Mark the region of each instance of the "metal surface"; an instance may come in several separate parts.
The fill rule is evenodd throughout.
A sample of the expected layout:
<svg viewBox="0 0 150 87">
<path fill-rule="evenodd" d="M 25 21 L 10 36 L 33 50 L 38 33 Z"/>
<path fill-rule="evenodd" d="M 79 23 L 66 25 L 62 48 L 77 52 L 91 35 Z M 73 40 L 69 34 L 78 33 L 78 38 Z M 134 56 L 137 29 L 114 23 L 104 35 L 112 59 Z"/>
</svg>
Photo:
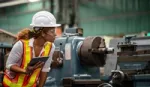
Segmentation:
<svg viewBox="0 0 150 87">
<path fill-rule="evenodd" d="M 6 58 L 7 60 L 6 56 L 9 52 L 11 50 L 12 46 L 11 44 L 1 43 L 0 44 L 0 87 L 4 87 L 2 85 L 3 77 L 5 68 Z"/>
<path fill-rule="evenodd" d="M 150 55 L 138 56 L 134 55 L 136 56 L 119 56 L 118 58 L 118 62 L 146 62 L 150 61 Z"/>
<path fill-rule="evenodd" d="M 63 58 L 63 53 L 59 51 L 54 51 L 53 58 L 52 57 L 53 60 L 51 66 L 51 68 L 58 68 L 62 66 L 63 64 L 63 60 L 64 56 Z"/>
<path fill-rule="evenodd" d="M 78 80 L 70 78 L 64 78 L 63 81 L 63 86 L 66 87 L 98 87 L 98 85 L 103 83 L 104 82 L 99 79 L 86 79 L 80 80 L 82 79 Z"/>
<path fill-rule="evenodd" d="M 150 54 L 150 50 L 140 50 L 136 51 L 130 51 L 122 52 L 118 52 L 117 55 L 122 56 L 126 56 L 129 55 L 127 56 L 132 55 L 139 55 L 146 54 Z"/>
<path fill-rule="evenodd" d="M 118 82 L 122 84 L 121 85 L 127 85 L 123 82 L 127 81 L 131 82 L 130 85 L 130 87 L 148 87 L 150 86 L 149 81 L 150 81 L 149 79 L 150 69 L 149 71 L 150 67 L 150 54 L 149 49 L 150 51 L 150 45 L 148 41 L 150 40 L 150 37 L 143 37 L 137 38 L 139 37 L 132 37 L 134 38 L 130 37 L 131 38 L 127 37 L 124 37 L 122 40 L 124 41 L 118 40 L 119 42 L 120 43 L 115 45 L 117 45 L 117 64 L 120 68 L 120 72 L 121 70 L 125 75 L 126 78 L 121 82 Z M 120 87 L 122 86 L 118 86 Z"/>
<path fill-rule="evenodd" d="M 125 76 L 124 72 L 117 70 L 112 70 L 111 74 L 112 72 L 112 79 L 111 83 L 114 84 L 112 83 L 119 84 L 124 80 Z"/>
<path fill-rule="evenodd" d="M 120 65 L 120 69 L 125 71 L 126 69 L 127 71 L 134 70 L 139 70 L 136 72 L 142 73 L 143 71 L 143 73 L 147 71 L 144 71 L 150 69 L 148 68 L 150 65 L 149 66 L 150 56 L 150 51 L 149 53 L 150 48 L 149 50 L 150 44 L 148 42 L 150 39 L 150 37 L 133 37 L 133 38 L 131 37 L 130 39 L 128 38 L 129 39 L 127 43 L 126 40 L 127 39 L 125 36 L 125 45 L 123 44 L 118 44 L 118 48 L 120 49 L 117 54 L 118 54 L 118 65 Z M 145 42 L 146 44 L 147 47 L 145 47 Z M 139 48 L 140 46 L 140 50 Z M 133 75 L 135 75 L 134 73 Z M 133 43 L 135 44 L 132 44 Z M 139 71 L 140 70 L 142 71 Z"/>
<path fill-rule="evenodd" d="M 109 47 L 113 47 L 114 49 L 114 53 L 112 54 L 107 54 L 106 65 L 105 63 L 104 70 L 104 75 L 110 76 L 111 74 L 111 70 L 119 69 L 119 66 L 115 64 L 117 64 L 117 53 L 119 50 L 117 46 L 118 42 L 122 42 L 125 40 L 122 38 L 116 38 L 111 40 L 110 39 Z"/>
<path fill-rule="evenodd" d="M 84 65 L 93 66 L 103 66 L 105 63 L 105 54 L 101 53 L 103 54 L 99 53 L 92 53 L 92 49 L 99 49 L 101 44 L 104 45 L 102 41 L 101 43 L 102 39 L 101 37 L 86 37 L 88 38 L 84 38 L 86 39 L 84 40 L 82 45 L 80 49 L 80 54 L 81 52 L 80 56 L 80 60 L 83 62 L 80 62 Z"/>
<path fill-rule="evenodd" d="M 108 74 L 105 76 L 111 76 L 111 80 L 108 82 L 110 83 L 114 86 L 112 87 L 150 87 L 149 80 L 150 82 L 150 54 L 149 49 L 150 51 L 150 45 L 148 41 L 150 40 L 150 37 L 133 37 L 135 38 L 127 37 L 123 37 L 125 38 L 112 39 L 110 42 L 110 47 L 114 46 L 115 52 L 113 55 L 107 56 L 111 58 L 107 58 L 106 64 L 105 69 L 108 71 L 105 73 L 109 72 L 114 68 L 114 71 L 116 71 L 119 73 L 113 72 L 117 74 L 113 76 L 113 74 Z M 115 66 L 115 68 L 114 67 L 111 66 Z M 114 58 L 116 57 L 117 59 Z M 113 56 L 114 55 L 116 56 Z M 115 61 L 117 62 L 114 62 Z"/>
</svg>

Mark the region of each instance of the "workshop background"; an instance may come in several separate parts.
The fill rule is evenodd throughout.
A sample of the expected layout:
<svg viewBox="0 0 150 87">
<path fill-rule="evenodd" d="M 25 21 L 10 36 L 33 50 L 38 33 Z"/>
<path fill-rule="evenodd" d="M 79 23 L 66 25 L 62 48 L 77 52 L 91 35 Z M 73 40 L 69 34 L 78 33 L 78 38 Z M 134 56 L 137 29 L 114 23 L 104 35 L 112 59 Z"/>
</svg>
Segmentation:
<svg viewBox="0 0 150 87">
<path fill-rule="evenodd" d="M 4 74 L 3 73 L 5 62 L 4 62 L 9 54 L 11 48 L 16 40 L 16 34 L 21 30 L 25 28 L 31 28 L 30 25 L 33 15 L 37 12 L 43 10 L 49 11 L 49 12 L 53 13 L 56 18 L 58 23 L 63 24 L 56 29 L 56 35 L 62 38 L 61 36 L 64 30 L 69 28 L 83 28 L 83 36 L 89 39 L 84 39 L 85 43 L 90 43 L 85 45 L 84 43 L 86 52 L 82 52 L 86 57 L 82 60 L 86 61 L 86 58 L 89 57 L 88 64 L 95 62 L 94 58 L 98 58 L 100 60 L 104 59 L 105 52 L 101 53 L 104 54 L 97 57 L 95 57 L 94 51 L 92 54 L 89 49 L 93 49 L 93 46 L 99 52 L 101 52 L 101 45 L 105 47 L 112 47 L 116 51 L 112 54 L 108 54 L 105 66 L 97 66 L 97 64 L 101 64 L 98 62 L 96 63 L 96 70 L 100 68 L 100 72 L 94 72 L 88 68 L 88 71 L 86 68 L 84 69 L 96 76 L 92 79 L 99 78 L 99 77 L 95 75 L 110 75 L 112 70 L 114 70 L 119 67 L 116 65 L 118 56 L 117 54 L 118 50 L 118 45 L 120 45 L 120 48 L 125 46 L 127 49 L 127 53 L 130 49 L 134 55 L 135 47 L 137 45 L 133 44 L 131 45 L 130 41 L 138 43 L 137 49 L 142 48 L 141 54 L 149 54 L 150 47 L 148 42 L 150 42 L 149 38 L 145 37 L 141 38 L 135 38 L 131 39 L 130 34 L 131 35 L 144 36 L 150 36 L 150 0 L 0 0 L 0 59 L 0 75 Z M 60 69 L 64 72 L 60 74 L 59 70 L 55 70 L 58 72 L 48 76 L 57 76 L 54 78 L 58 80 L 59 77 L 63 77 L 63 74 L 70 76 L 75 74 L 67 74 L 71 72 L 66 72 L 66 68 L 67 69 L 73 72 L 73 71 L 82 69 L 78 60 L 76 52 L 77 51 L 81 52 L 79 48 L 84 46 L 77 42 L 83 41 L 83 38 L 77 37 L 78 38 L 65 36 L 63 40 L 57 38 L 56 43 L 56 51 L 59 47 L 60 54 L 62 51 L 62 57 L 66 53 L 71 54 L 70 60 L 74 62 L 63 63 L 63 68 Z M 147 63 L 150 57 L 149 56 L 143 61 L 142 57 L 139 64 L 143 64 L 141 61 Z M 136 65 L 136 60 L 133 55 L 133 58 L 129 58 L 135 60 L 135 62 L 133 62 L 128 59 L 129 63 Z M 135 84 L 137 85 L 142 84 L 146 83 L 141 83 L 135 80 Z M 71 64 L 77 65 L 73 68 L 68 65 Z M 100 36 L 104 37 L 105 40 L 101 40 Z M 88 37 L 86 36 L 98 36 L 96 37 Z M 126 51 L 122 50 L 120 52 L 124 53 Z M 136 87 L 144 87 L 143 86 L 133 86 Z M 143 76 L 144 80 L 147 76 Z M 149 87 L 149 79 L 147 83 Z M 149 60 L 147 65 L 150 65 Z M 129 69 L 133 67 L 128 66 Z M 73 33 L 79 33 L 78 31 Z M 125 39 L 124 36 L 128 36 Z M 72 46 L 75 49 L 71 49 Z M 65 58 L 64 61 L 68 61 Z M 2 80 L 0 77 L 0 83 Z M 82 29 L 80 31 L 82 34 Z M 67 39 L 69 41 L 66 43 Z M 97 44 L 97 42 L 100 43 L 101 44 Z M 81 59 L 83 57 L 80 55 Z M 137 71 L 138 75 L 140 73 Z M 48 86 L 50 83 L 48 81 Z M 72 51 L 73 55 L 71 55 Z M 132 57 L 130 53 L 129 54 Z M 68 50 L 67 48 L 68 45 Z M 144 65 L 139 65 L 142 66 Z M 149 66 L 148 69 L 149 71 Z M 81 74 L 83 73 L 78 73 Z M 125 86 L 128 87 L 130 86 Z"/>
<path fill-rule="evenodd" d="M 3 38 L 0 41 L 2 43 L 14 44 L 16 37 L 16 35 L 21 29 L 26 28 L 31 28 L 30 25 L 32 18 L 33 15 L 37 12 L 41 10 L 45 10 L 49 11 L 54 14 L 56 18 L 58 23 L 62 24 L 62 26 L 58 28 L 56 32 L 58 36 L 61 36 L 64 29 L 75 27 L 79 27 L 83 28 L 83 36 L 102 36 L 105 38 L 106 46 L 108 46 L 111 39 L 118 37 L 123 37 L 124 35 L 137 34 L 144 34 L 148 32 L 150 32 L 150 0 L 0 0 L 0 29 L 2 30 L 0 33 Z"/>
<path fill-rule="evenodd" d="M 0 0 L 0 28 L 15 34 L 20 30 L 23 28 L 28 27 L 31 22 L 32 17 L 36 12 L 41 10 L 45 10 L 49 11 L 53 13 L 57 19 L 57 22 L 65 25 L 69 25 L 69 27 L 75 26 L 80 27 L 84 29 L 84 36 L 106 35 L 110 35 L 112 36 L 129 34 L 138 33 L 144 31 L 150 32 L 150 24 L 149 26 L 150 20 L 150 15 L 149 17 L 150 11 L 149 13 L 150 7 L 150 1 L 148 0 L 40 0 L 10 0 Z"/>
</svg>

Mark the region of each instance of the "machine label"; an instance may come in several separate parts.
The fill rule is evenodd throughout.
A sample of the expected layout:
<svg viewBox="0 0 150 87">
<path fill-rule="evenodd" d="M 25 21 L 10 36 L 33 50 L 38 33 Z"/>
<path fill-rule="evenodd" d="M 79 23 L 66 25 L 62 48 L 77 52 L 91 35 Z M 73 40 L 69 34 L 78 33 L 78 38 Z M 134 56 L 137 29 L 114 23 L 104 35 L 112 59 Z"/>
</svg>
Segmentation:
<svg viewBox="0 0 150 87">
<path fill-rule="evenodd" d="M 65 46 L 65 60 L 71 60 L 71 43 L 67 43 Z"/>
</svg>

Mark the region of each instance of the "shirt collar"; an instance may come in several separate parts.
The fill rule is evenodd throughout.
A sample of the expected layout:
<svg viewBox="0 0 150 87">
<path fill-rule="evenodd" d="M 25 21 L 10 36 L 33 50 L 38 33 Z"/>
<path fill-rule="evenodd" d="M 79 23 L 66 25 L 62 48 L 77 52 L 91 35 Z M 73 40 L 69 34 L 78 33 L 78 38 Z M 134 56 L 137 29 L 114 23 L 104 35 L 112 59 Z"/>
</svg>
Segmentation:
<svg viewBox="0 0 150 87">
<path fill-rule="evenodd" d="M 29 41 L 29 46 L 33 47 L 34 38 L 31 38 Z"/>
<path fill-rule="evenodd" d="M 29 46 L 32 47 L 33 47 L 34 38 L 31 38 L 29 41 Z M 45 42 L 44 46 L 48 43 L 46 42 Z"/>
</svg>

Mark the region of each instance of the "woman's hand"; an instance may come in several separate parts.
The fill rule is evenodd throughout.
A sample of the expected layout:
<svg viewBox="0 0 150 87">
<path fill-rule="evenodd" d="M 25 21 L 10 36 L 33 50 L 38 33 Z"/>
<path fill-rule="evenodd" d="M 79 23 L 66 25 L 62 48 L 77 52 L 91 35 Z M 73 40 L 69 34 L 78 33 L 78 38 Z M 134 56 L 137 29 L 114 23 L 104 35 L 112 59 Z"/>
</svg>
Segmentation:
<svg viewBox="0 0 150 87">
<path fill-rule="evenodd" d="M 28 63 L 26 70 L 26 74 L 31 74 L 34 70 L 38 68 L 42 68 L 44 64 L 45 63 L 40 61 L 33 66 L 30 66 Z"/>
</svg>

